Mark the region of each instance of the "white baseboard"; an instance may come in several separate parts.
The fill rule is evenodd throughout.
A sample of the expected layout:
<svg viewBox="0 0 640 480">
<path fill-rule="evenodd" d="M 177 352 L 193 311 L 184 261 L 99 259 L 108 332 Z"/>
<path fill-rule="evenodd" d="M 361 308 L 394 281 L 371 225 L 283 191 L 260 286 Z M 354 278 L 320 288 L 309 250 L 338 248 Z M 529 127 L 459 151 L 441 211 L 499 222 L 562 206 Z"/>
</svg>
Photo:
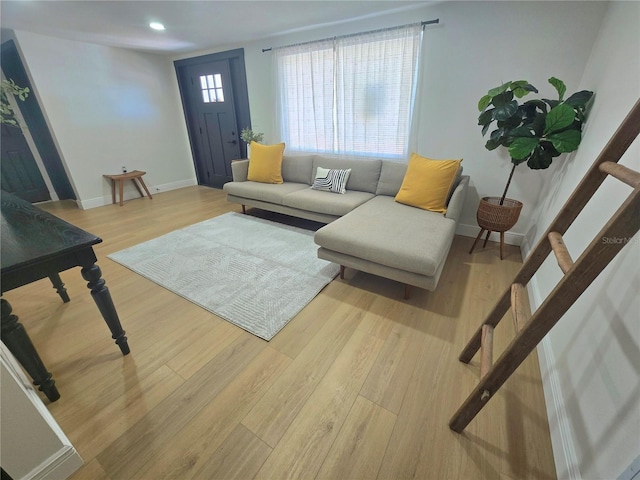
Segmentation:
<svg viewBox="0 0 640 480">
<path fill-rule="evenodd" d="M 193 178 L 191 179 L 174 182 L 158 185 L 148 186 L 152 195 L 163 192 L 191 186 L 197 185 L 197 180 Z M 112 196 L 104 196 L 102 197 L 98 197 L 86 200 L 77 200 L 76 202 L 81 209 L 85 210 L 102 206 L 112 204 Z M 138 193 L 134 190 L 132 191 L 124 191 L 125 201 L 136 198 L 140 198 Z M 116 201 L 120 198 L 117 196 Z"/>
<path fill-rule="evenodd" d="M 24 480 L 55 480 L 68 478 L 82 466 L 84 462 L 76 450 L 71 446 L 65 446 L 36 468 L 23 477 Z"/>
<path fill-rule="evenodd" d="M 550 433 L 557 478 L 571 480 L 578 480 L 582 479 L 574 446 L 572 433 L 566 409 L 565 409 L 559 376 L 555 367 L 555 358 L 550 340 L 546 336 L 537 348 L 548 418 L 552 420 L 550 424 Z"/>
<path fill-rule="evenodd" d="M 547 335 L 538 346 L 537 350 L 547 413 L 547 417 L 550 421 L 549 426 L 557 478 L 572 480 L 581 480 L 581 474 L 579 469 L 573 441 L 573 437 L 566 409 L 559 376 L 555 366 L 555 356 L 550 340 Z M 533 312 L 542 304 L 543 300 L 537 281 L 537 276 L 534 275 L 527 286 L 531 312 Z M 524 262 L 532 248 L 525 236 L 521 246 L 521 251 Z"/>
<path fill-rule="evenodd" d="M 477 237 L 477 236 L 480 231 L 480 227 L 476 225 L 461 224 L 459 223 L 456 229 L 456 234 L 473 238 Z M 522 243 L 524 236 L 523 234 L 510 232 L 505 232 L 505 244 L 520 246 Z M 494 232 L 490 236 L 490 240 L 498 242 L 500 241 L 499 233 Z"/>
</svg>

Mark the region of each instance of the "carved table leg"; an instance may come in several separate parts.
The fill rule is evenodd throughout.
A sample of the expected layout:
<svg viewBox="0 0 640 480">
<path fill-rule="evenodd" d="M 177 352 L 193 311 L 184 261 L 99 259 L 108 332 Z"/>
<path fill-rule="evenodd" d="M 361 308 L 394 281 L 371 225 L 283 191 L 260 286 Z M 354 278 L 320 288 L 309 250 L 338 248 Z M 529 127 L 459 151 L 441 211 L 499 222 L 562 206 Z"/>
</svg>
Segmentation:
<svg viewBox="0 0 640 480">
<path fill-rule="evenodd" d="M 91 294 L 97 306 L 109 328 L 116 343 L 122 351 L 123 355 L 128 355 L 130 351 L 125 333 L 122 327 L 110 294 L 108 289 L 105 285 L 105 280 L 101 278 L 101 269 L 95 264 L 81 269 L 82 277 L 89 282 L 87 286 L 91 291 Z"/>
<path fill-rule="evenodd" d="M 51 402 L 58 400 L 60 395 L 56 387 L 51 373 L 47 371 L 43 363 L 23 326 L 16 315 L 12 314 L 12 308 L 6 299 L 0 299 L 0 311 L 2 340 L 10 351 L 33 379 L 34 385 L 39 385 L 39 390 L 43 392 Z"/>
<path fill-rule="evenodd" d="M 49 277 L 54 287 L 64 303 L 70 302 L 70 299 L 66 289 L 58 273 L 51 274 Z"/>
</svg>

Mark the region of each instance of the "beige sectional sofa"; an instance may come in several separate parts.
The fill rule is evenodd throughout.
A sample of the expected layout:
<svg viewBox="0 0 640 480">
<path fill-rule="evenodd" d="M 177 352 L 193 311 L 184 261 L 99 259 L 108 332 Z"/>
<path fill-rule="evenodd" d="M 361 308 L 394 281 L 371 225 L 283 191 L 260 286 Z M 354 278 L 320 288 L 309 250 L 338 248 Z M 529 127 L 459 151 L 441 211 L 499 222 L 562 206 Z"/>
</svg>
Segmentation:
<svg viewBox="0 0 640 480">
<path fill-rule="evenodd" d="M 325 223 L 315 234 L 314 241 L 319 245 L 318 257 L 342 265 L 341 274 L 348 267 L 430 290 L 435 290 L 450 248 L 461 212 L 470 178 L 459 173 L 449 195 L 446 214 L 437 213 L 398 203 L 394 199 L 402 184 L 408 166 L 394 161 L 318 155 L 284 155 L 282 165 L 283 184 L 270 184 L 247 181 L 249 160 L 240 160 L 232 163 L 233 182 L 226 183 L 223 188 L 230 202 L 250 206 Z M 318 166 L 331 169 L 351 169 L 345 195 L 310 189 Z"/>
</svg>

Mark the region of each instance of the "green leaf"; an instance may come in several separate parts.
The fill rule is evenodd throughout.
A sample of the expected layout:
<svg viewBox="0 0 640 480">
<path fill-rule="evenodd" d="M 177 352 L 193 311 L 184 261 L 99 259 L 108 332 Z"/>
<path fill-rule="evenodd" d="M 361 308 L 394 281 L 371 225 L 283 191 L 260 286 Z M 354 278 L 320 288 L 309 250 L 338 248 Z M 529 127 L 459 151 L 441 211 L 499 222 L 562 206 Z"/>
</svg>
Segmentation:
<svg viewBox="0 0 640 480">
<path fill-rule="evenodd" d="M 565 103 L 573 107 L 581 108 L 585 106 L 593 96 L 593 92 L 584 90 L 575 93 L 568 98 Z"/>
<path fill-rule="evenodd" d="M 551 154 L 542 148 L 542 144 L 539 147 L 535 149 L 532 155 L 528 158 L 527 164 L 530 168 L 535 170 L 540 169 L 545 169 L 549 167 L 552 162 L 552 158 Z"/>
<path fill-rule="evenodd" d="M 506 133 L 504 128 L 499 128 L 491 132 L 490 138 L 491 140 L 499 142 L 501 144 L 505 137 L 505 133 Z"/>
<path fill-rule="evenodd" d="M 488 91 L 488 95 L 492 97 L 494 97 L 504 92 L 510 87 L 511 83 L 512 82 L 507 82 L 498 87 L 492 89 Z"/>
<path fill-rule="evenodd" d="M 487 123 L 487 124 L 483 126 L 482 131 L 482 136 L 484 136 L 490 127 L 490 123 Z"/>
<path fill-rule="evenodd" d="M 559 99 L 561 102 L 566 91 L 566 87 L 563 81 L 555 77 L 552 77 L 548 79 L 549 83 L 554 86 L 557 91 L 559 95 Z"/>
<path fill-rule="evenodd" d="M 503 127 L 506 129 L 512 129 L 518 127 L 522 124 L 524 112 L 519 107 L 515 114 L 508 118 L 507 120 L 501 121 L 498 124 L 499 127 Z"/>
<path fill-rule="evenodd" d="M 522 105 L 527 107 L 527 108 L 535 110 L 538 109 L 542 112 L 546 113 L 548 109 L 546 103 L 541 100 L 536 99 L 532 100 L 529 100 Z"/>
<path fill-rule="evenodd" d="M 531 92 L 539 92 L 534 86 L 530 84 L 526 81 L 518 81 L 516 82 L 512 82 L 512 86 L 511 88 L 517 98 L 521 98 L 525 96 Z M 516 84 L 516 88 L 512 87 Z"/>
<path fill-rule="evenodd" d="M 479 100 L 478 105 L 478 109 L 481 113 L 491 102 L 492 98 L 490 95 L 485 95 Z"/>
<path fill-rule="evenodd" d="M 581 141 L 581 132 L 573 129 L 551 134 L 547 138 L 553 145 L 556 150 L 561 153 L 566 153 L 575 151 L 578 147 Z"/>
<path fill-rule="evenodd" d="M 525 126 L 521 126 L 510 130 L 509 135 L 509 136 L 514 138 L 521 137 L 526 137 L 531 138 L 535 136 L 532 132 L 530 127 Z"/>
<path fill-rule="evenodd" d="M 478 118 L 478 125 L 486 125 L 490 124 L 493 120 L 493 110 L 495 109 L 490 109 L 480 114 Z"/>
<path fill-rule="evenodd" d="M 496 107 L 493 112 L 493 119 L 501 121 L 506 120 L 512 116 L 516 113 L 518 109 L 518 102 L 514 100 L 500 107 Z"/>
<path fill-rule="evenodd" d="M 575 118 L 575 112 L 573 108 L 566 104 L 562 103 L 551 109 L 551 111 L 546 115 L 544 133 L 545 135 L 565 128 L 572 124 Z"/>
<path fill-rule="evenodd" d="M 543 135 L 546 118 L 547 114 L 545 112 L 534 117 L 532 121 L 528 125 L 535 133 L 539 137 Z"/>
<path fill-rule="evenodd" d="M 546 140 L 542 140 L 540 144 L 540 147 L 544 149 L 546 152 L 550 154 L 552 158 L 558 157 L 562 154 L 556 150 L 552 143 Z"/>
<path fill-rule="evenodd" d="M 491 139 L 486 142 L 485 147 L 488 150 L 493 150 L 500 146 L 502 144 L 499 142 Z"/>
<path fill-rule="evenodd" d="M 494 97 L 493 98 L 491 103 L 496 107 L 499 107 L 504 105 L 508 103 L 512 100 L 514 95 L 513 92 L 507 91 L 509 92 L 504 92 Z"/>
<path fill-rule="evenodd" d="M 509 147 L 509 153 L 512 159 L 523 159 L 530 155 L 534 149 L 538 146 L 539 142 L 538 138 L 519 137 L 514 140 Z"/>
</svg>

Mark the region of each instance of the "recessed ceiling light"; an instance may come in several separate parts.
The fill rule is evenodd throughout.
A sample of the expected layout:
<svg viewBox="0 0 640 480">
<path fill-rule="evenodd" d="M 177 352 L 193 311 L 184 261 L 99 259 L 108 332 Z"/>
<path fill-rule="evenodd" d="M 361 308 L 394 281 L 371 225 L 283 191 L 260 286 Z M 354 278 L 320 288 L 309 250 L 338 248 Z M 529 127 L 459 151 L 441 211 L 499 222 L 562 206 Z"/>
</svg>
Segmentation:
<svg viewBox="0 0 640 480">
<path fill-rule="evenodd" d="M 149 25 L 149 27 L 155 30 L 161 31 L 165 30 L 165 26 L 161 23 L 157 22 L 151 22 Z"/>
</svg>

